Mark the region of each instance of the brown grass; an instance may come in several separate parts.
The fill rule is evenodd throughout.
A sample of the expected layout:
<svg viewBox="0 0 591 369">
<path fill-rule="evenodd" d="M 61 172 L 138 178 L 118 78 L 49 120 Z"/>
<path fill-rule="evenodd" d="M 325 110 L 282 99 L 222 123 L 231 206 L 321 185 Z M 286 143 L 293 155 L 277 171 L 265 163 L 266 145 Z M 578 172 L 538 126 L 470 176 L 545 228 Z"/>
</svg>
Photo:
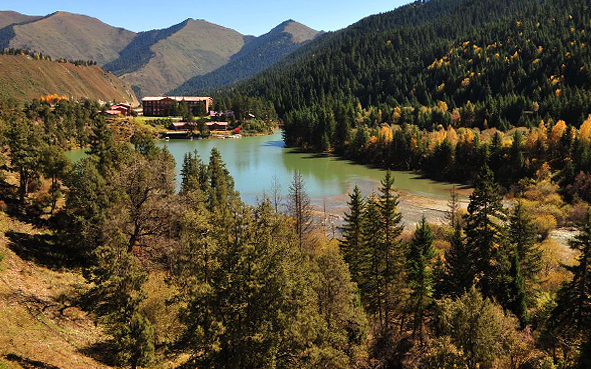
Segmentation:
<svg viewBox="0 0 591 369">
<path fill-rule="evenodd" d="M 8 245 L 12 242 L 6 235 L 7 231 L 35 235 L 43 231 L 10 218 L 4 213 L 0 211 L 0 252 L 4 257 L 0 264 L 0 368 L 29 368 L 66 369 L 106 368 L 107 367 L 81 352 L 105 338 L 100 328 L 94 325 L 93 320 L 83 311 L 75 307 L 70 307 L 70 296 L 76 295 L 75 290 L 83 290 L 87 287 L 80 273 L 55 271 L 21 259 Z M 14 248 L 19 245 L 10 245 Z"/>
<path fill-rule="evenodd" d="M 11 97 L 24 101 L 50 94 L 66 95 L 74 99 L 89 98 L 94 100 L 126 102 L 137 104 L 137 99 L 130 87 L 111 73 L 106 72 L 97 66 L 75 66 L 74 64 L 43 60 L 36 60 L 29 56 L 1 55 L 0 60 L 0 96 Z"/>
</svg>

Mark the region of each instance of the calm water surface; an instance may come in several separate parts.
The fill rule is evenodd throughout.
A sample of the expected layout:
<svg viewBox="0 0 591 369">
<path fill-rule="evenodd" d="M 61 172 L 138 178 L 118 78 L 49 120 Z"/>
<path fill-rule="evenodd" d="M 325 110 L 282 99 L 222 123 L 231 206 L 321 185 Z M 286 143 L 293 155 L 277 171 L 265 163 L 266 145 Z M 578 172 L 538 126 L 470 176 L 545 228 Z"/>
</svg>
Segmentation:
<svg viewBox="0 0 591 369">
<path fill-rule="evenodd" d="M 281 185 L 283 195 L 287 194 L 294 171 L 299 170 L 305 181 L 307 191 L 315 203 L 321 203 L 323 198 L 328 198 L 351 192 L 355 184 L 360 187 L 365 196 L 379 186 L 379 182 L 384 176 L 385 171 L 366 167 L 336 158 L 296 152 L 292 149 L 285 148 L 280 131 L 272 135 L 248 137 L 237 139 L 183 140 L 159 141 L 156 145 L 167 148 L 175 158 L 177 165 L 177 174 L 180 170 L 184 154 L 196 150 L 204 161 L 208 162 L 211 149 L 215 147 L 220 151 L 228 169 L 235 181 L 235 185 L 245 202 L 253 204 L 271 189 L 274 176 L 276 176 Z M 440 198 L 448 198 L 451 184 L 431 181 L 409 172 L 393 172 L 395 179 L 395 187 L 403 192 Z M 69 152 L 69 157 L 75 160 L 82 155 L 82 150 Z"/>
</svg>

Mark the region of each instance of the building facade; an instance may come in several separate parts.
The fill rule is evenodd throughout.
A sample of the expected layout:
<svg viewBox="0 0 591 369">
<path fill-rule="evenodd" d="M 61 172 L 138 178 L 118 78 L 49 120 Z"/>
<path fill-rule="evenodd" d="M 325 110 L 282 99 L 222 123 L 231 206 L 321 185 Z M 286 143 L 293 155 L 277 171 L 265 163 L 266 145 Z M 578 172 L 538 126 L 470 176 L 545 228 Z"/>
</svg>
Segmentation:
<svg viewBox="0 0 591 369">
<path fill-rule="evenodd" d="M 143 115 L 146 116 L 170 116 L 174 105 L 177 104 L 186 103 L 190 111 L 194 111 L 195 109 L 204 108 L 206 113 L 210 111 L 213 106 L 213 99 L 210 97 L 168 96 L 162 97 L 146 97 L 142 99 Z"/>
</svg>

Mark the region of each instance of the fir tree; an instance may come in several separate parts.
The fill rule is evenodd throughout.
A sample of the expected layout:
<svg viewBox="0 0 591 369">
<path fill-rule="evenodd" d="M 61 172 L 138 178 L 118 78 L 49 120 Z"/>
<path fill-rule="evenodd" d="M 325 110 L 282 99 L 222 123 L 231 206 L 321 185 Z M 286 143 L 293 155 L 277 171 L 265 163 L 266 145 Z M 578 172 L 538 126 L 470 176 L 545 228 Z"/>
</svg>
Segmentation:
<svg viewBox="0 0 591 369">
<path fill-rule="evenodd" d="M 435 250 L 433 247 L 434 236 L 424 216 L 416 229 L 413 237 L 406 250 L 405 265 L 408 286 L 411 291 L 409 299 L 410 307 L 410 312 L 413 317 L 413 335 L 418 333 L 420 342 L 423 343 L 423 338 L 425 311 L 432 301 L 433 293 L 433 279 L 432 270 L 430 266 L 432 260 L 435 255 Z"/>
<path fill-rule="evenodd" d="M 529 320 L 526 299 L 527 297 L 525 283 L 523 275 L 521 271 L 521 267 L 517 252 L 514 252 L 511 258 L 511 267 L 510 271 L 511 281 L 509 292 L 509 300 L 508 307 L 519 320 L 521 324 L 522 328 L 526 326 Z"/>
<path fill-rule="evenodd" d="M 536 229 L 531 218 L 524 207 L 522 201 L 517 201 L 510 215 L 509 231 L 510 243 L 514 246 L 521 268 L 523 276 L 527 281 L 532 281 L 537 273 L 541 270 L 542 264 L 542 252 L 536 245 Z"/>
<path fill-rule="evenodd" d="M 582 338 L 581 335 L 588 334 L 591 329 L 591 209 L 589 209 L 584 219 L 578 226 L 579 234 L 572 240 L 569 243 L 570 248 L 579 253 L 576 264 L 567 268 L 573 275 L 572 280 L 564 284 L 557 294 L 557 305 L 552 316 L 552 324 L 556 331 L 563 335 L 577 339 Z"/>
<path fill-rule="evenodd" d="M 378 245 L 385 262 L 383 273 L 385 299 L 384 310 L 385 333 L 388 333 L 392 316 L 396 305 L 400 302 L 399 289 L 402 284 L 403 264 L 404 255 L 402 243 L 398 238 L 403 231 L 402 220 L 402 216 L 398 210 L 399 196 L 395 192 L 393 187 L 394 183 L 394 178 L 388 169 L 379 189 L 380 194 L 378 206 L 380 225 Z"/>
<path fill-rule="evenodd" d="M 385 292 L 383 271 L 384 269 L 385 261 L 379 245 L 380 227 L 380 217 L 378 205 L 378 200 L 375 194 L 371 194 L 367 199 L 366 204 L 366 209 L 363 220 L 362 227 L 363 244 L 360 251 L 361 259 L 359 269 L 359 285 L 363 302 L 368 312 L 378 319 L 381 331 L 383 330 L 384 322 L 384 296 Z"/>
<path fill-rule="evenodd" d="M 450 240 L 450 247 L 445 254 L 445 268 L 443 286 L 443 292 L 451 296 L 458 297 L 467 292 L 473 286 L 474 277 L 469 249 L 466 244 L 460 225 L 457 222 Z"/>
<path fill-rule="evenodd" d="M 300 249 L 302 251 L 306 240 L 312 230 L 312 210 L 309 197 L 305 189 L 305 184 L 300 172 L 295 170 L 289 190 L 288 201 L 288 214 L 296 221 L 296 232 Z"/>
<path fill-rule="evenodd" d="M 359 283 L 360 265 L 364 252 L 362 248 L 363 246 L 362 230 L 363 216 L 365 204 L 358 186 L 355 186 L 353 193 L 349 195 L 350 200 L 348 203 L 349 209 L 349 213 L 345 213 L 344 220 L 346 225 L 342 228 L 343 232 L 343 237 L 340 243 L 344 256 L 345 261 L 348 263 L 352 280 Z"/>
<path fill-rule="evenodd" d="M 498 297 L 502 302 L 505 292 L 504 288 L 507 282 L 509 266 L 507 262 L 505 231 L 503 223 L 506 219 L 505 210 L 502 203 L 502 197 L 500 187 L 494 180 L 494 176 L 489 167 L 485 165 L 477 177 L 474 190 L 470 197 L 470 202 L 468 208 L 466 231 L 466 241 L 473 268 L 472 273 L 477 283 L 485 297 Z"/>
</svg>

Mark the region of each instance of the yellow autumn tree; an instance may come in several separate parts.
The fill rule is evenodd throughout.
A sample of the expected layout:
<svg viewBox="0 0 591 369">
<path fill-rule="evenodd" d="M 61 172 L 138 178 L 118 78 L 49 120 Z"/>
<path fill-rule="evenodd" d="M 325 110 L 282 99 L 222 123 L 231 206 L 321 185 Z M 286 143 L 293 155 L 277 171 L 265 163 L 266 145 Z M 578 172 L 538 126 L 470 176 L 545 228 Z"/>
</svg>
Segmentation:
<svg viewBox="0 0 591 369">
<path fill-rule="evenodd" d="M 393 138 L 393 134 L 392 129 L 388 126 L 384 124 L 381 128 L 379 134 L 379 138 L 380 142 L 385 143 L 389 143 L 391 142 Z"/>
<path fill-rule="evenodd" d="M 458 135 L 454 128 L 450 125 L 449 127 L 448 125 L 447 133 L 446 135 L 448 140 L 451 144 L 455 146 L 457 144 L 458 140 Z"/>
<path fill-rule="evenodd" d="M 559 142 L 567 128 L 566 124 L 564 120 L 559 120 L 554 126 L 551 131 L 550 142 L 551 145 L 556 146 Z"/>
<path fill-rule="evenodd" d="M 591 115 L 588 116 L 588 117 L 583 123 L 580 128 L 579 133 L 579 139 L 582 141 L 587 142 L 587 143 L 591 141 Z"/>
<path fill-rule="evenodd" d="M 394 111 L 392 115 L 392 119 L 394 124 L 398 124 L 400 120 L 402 113 L 402 109 L 401 111 L 400 107 L 395 107 Z"/>
</svg>

